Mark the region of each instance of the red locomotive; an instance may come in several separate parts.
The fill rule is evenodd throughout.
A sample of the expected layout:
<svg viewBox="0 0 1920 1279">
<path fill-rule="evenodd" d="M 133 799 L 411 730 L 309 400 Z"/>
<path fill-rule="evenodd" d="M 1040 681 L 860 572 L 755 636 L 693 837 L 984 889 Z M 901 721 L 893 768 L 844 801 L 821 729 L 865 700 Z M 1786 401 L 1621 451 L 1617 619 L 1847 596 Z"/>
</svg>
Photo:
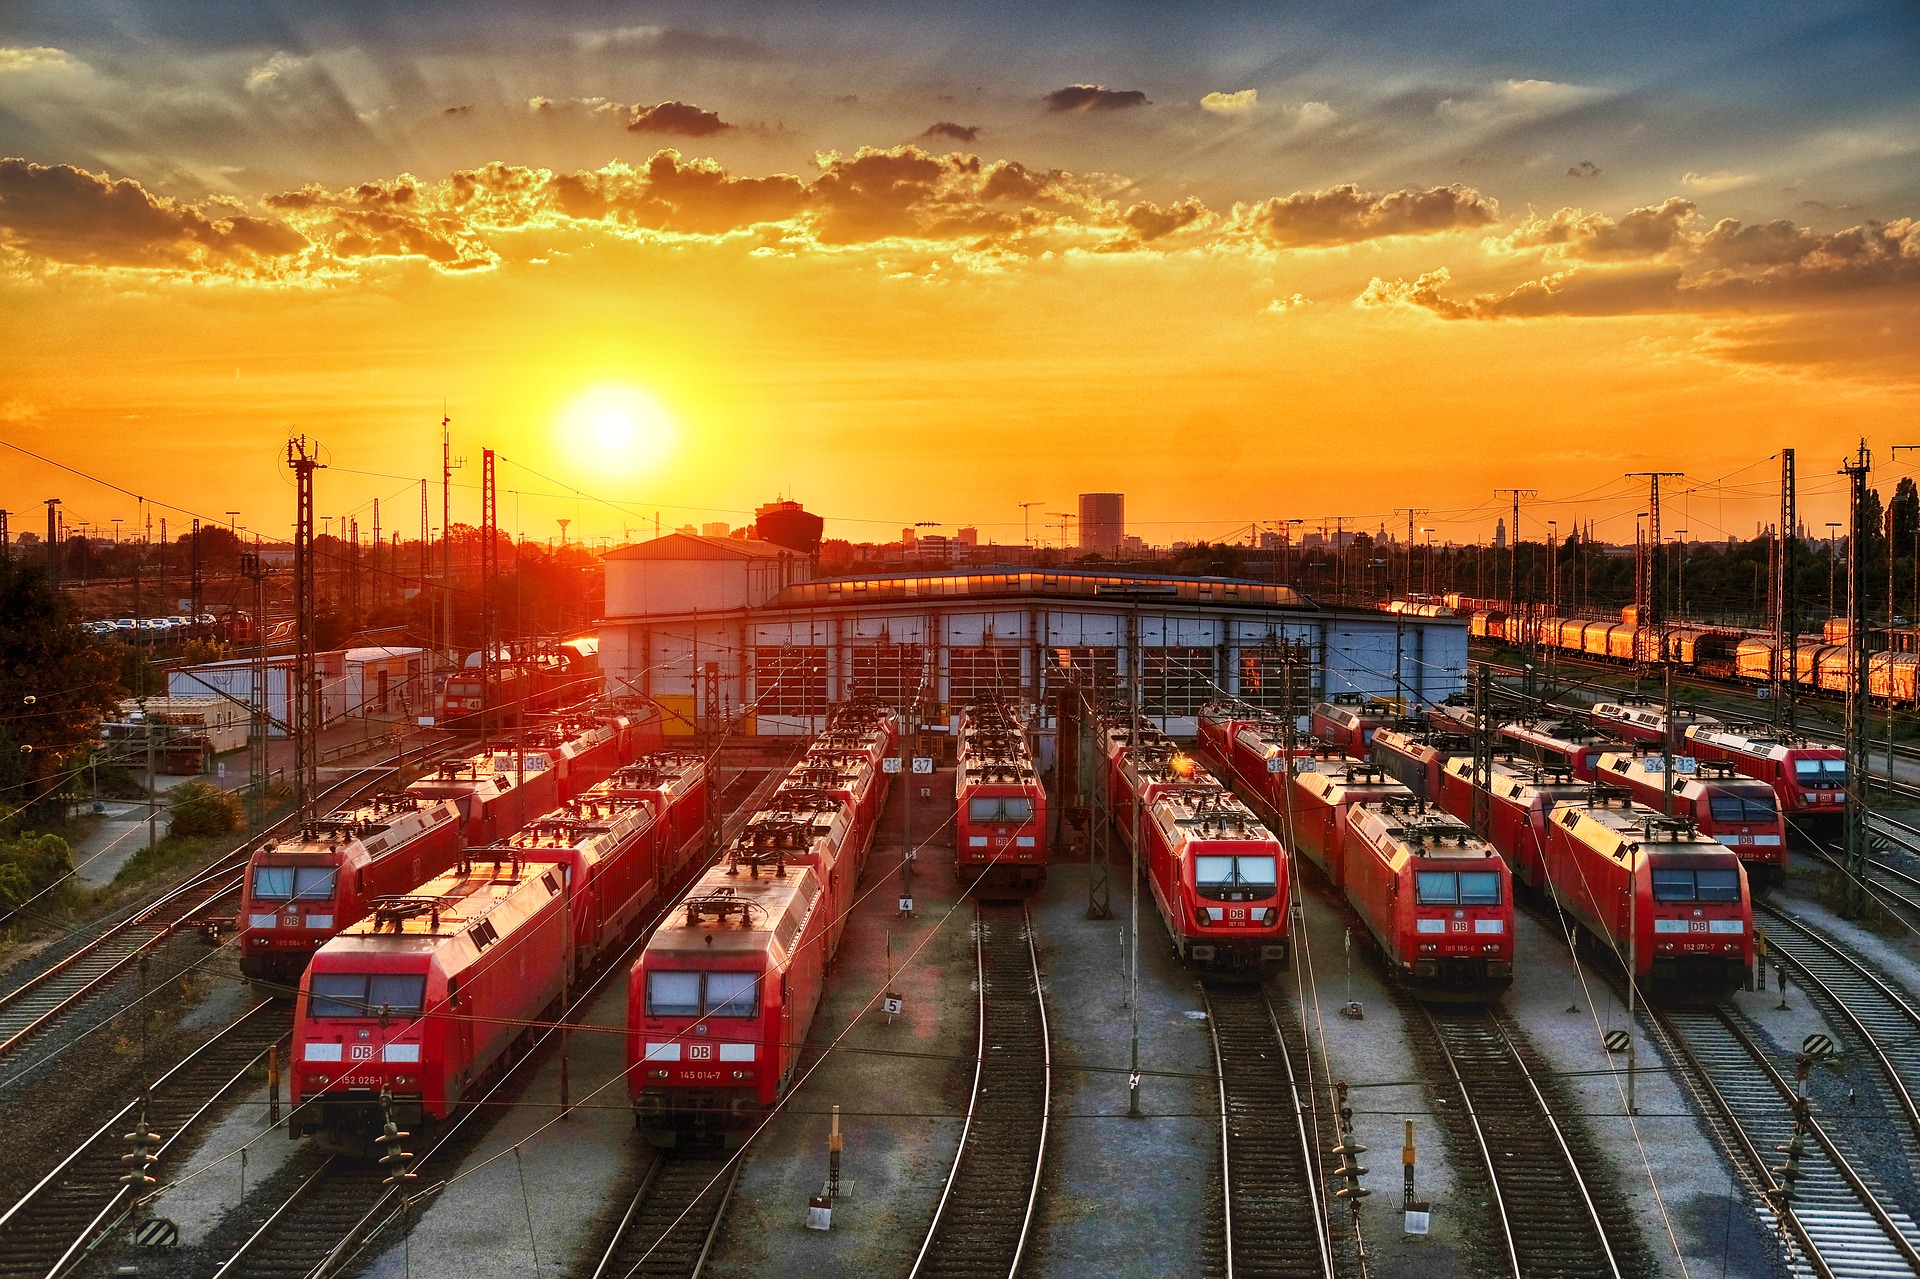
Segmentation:
<svg viewBox="0 0 1920 1279">
<path fill-rule="evenodd" d="M 1254 814 L 1231 793 L 1213 784 L 1177 786 L 1166 790 L 1153 801 L 1146 816 L 1143 858 L 1149 888 L 1179 957 L 1214 976 L 1267 980 L 1290 965 L 1290 864 L 1286 850 Z"/>
<path fill-rule="evenodd" d="M 576 798 L 640 755 L 658 749 L 664 738 L 660 737 L 658 711 L 648 707 L 650 713 L 621 710 L 566 713 L 522 731 L 515 745 L 542 751 L 554 761 L 561 800 Z"/>
<path fill-rule="evenodd" d="M 1289 747 L 1290 734 L 1283 723 L 1264 720 L 1242 724 L 1233 736 L 1231 753 L 1226 758 L 1226 770 L 1235 788 L 1276 831 L 1282 829 L 1289 800 L 1287 756 L 1291 748 L 1294 772 L 1345 766 L 1347 757 L 1327 744 L 1312 738 L 1293 738 Z"/>
<path fill-rule="evenodd" d="M 470 846 L 481 846 L 501 841 L 539 814 L 552 810 L 560 801 L 558 773 L 547 750 L 506 750 L 487 752 L 441 763 L 435 771 L 408 785 L 407 794 L 426 799 L 451 799 L 458 805 L 465 842 Z"/>
<path fill-rule="evenodd" d="M 1588 714 L 1596 728 L 1626 741 L 1658 746 L 1663 745 L 1668 723 L 1664 706 L 1650 704 L 1602 701 L 1592 706 Z M 1675 751 L 1687 751 L 1687 729 L 1696 725 L 1718 727 L 1717 722 L 1696 714 L 1679 714 L 1672 721 Z"/>
<path fill-rule="evenodd" d="M 1701 832 L 1734 850 L 1745 868 L 1752 886 L 1761 890 L 1785 881 L 1788 863 L 1785 823 L 1772 788 L 1756 779 L 1737 776 L 1730 763 L 1674 756 L 1670 813 L 1690 818 Z M 1668 811 L 1666 793 L 1668 777 L 1663 756 L 1617 753 L 1600 758 L 1599 777 L 1609 785 L 1626 790 L 1636 802 L 1657 812 Z"/>
<path fill-rule="evenodd" d="M 705 872 L 652 937 L 631 972 L 629 994 L 628 1086 L 637 1124 L 654 1145 L 672 1145 L 685 1138 L 723 1136 L 750 1123 L 780 1099 L 791 1082 L 867 856 L 869 837 L 853 838 L 853 811 L 846 801 L 815 790 L 791 792 L 749 819 L 721 862 Z"/>
<path fill-rule="evenodd" d="M 652 809 L 645 801 L 590 794 L 540 817 L 509 838 L 502 847 L 475 851 L 471 856 L 558 862 L 567 869 L 566 894 L 573 921 L 574 966 L 582 973 L 593 970 L 623 943 L 661 896 L 658 827 Z"/>
<path fill-rule="evenodd" d="M 1198 747 L 1223 763 L 1231 757 L 1234 738 L 1243 727 L 1261 722 L 1266 718 L 1262 713 L 1238 701 L 1216 700 L 1203 706 L 1197 720 Z"/>
<path fill-rule="evenodd" d="M 1395 725 L 1378 729 L 1372 738 L 1372 760 L 1383 772 L 1399 781 L 1418 797 L 1431 803 L 1439 803 L 1443 773 L 1450 759 L 1473 753 L 1471 739 L 1457 733 Z"/>
<path fill-rule="evenodd" d="M 1786 820 L 1829 822 L 1843 817 L 1845 810 L 1847 767 L 1844 749 L 1775 736 L 1746 735 L 1729 729 L 1698 726 L 1688 729 L 1689 753 L 1700 760 L 1725 761 L 1740 774 L 1766 783 L 1774 789 Z"/>
<path fill-rule="evenodd" d="M 1394 722 L 1400 713 L 1394 703 L 1356 693 L 1341 693 L 1313 706 L 1310 723 L 1312 734 L 1330 743 L 1344 754 L 1354 758 L 1367 759 L 1375 731 Z"/>
<path fill-rule="evenodd" d="M 1592 782 L 1600 755 L 1620 749 L 1619 739 L 1572 721 L 1543 720 L 1504 725 L 1499 730 L 1508 750 L 1545 764 L 1566 768 L 1579 780 Z"/>
<path fill-rule="evenodd" d="M 1513 902 L 1509 867 L 1495 849 L 1465 824 L 1411 795 L 1354 803 L 1347 812 L 1344 835 L 1344 894 L 1394 971 L 1420 998 L 1435 1000 L 1482 1000 L 1494 997 L 1511 985 L 1513 974 Z"/>
<path fill-rule="evenodd" d="M 664 751 L 641 757 L 589 791 L 587 797 L 644 801 L 653 812 L 656 830 L 658 874 L 663 886 L 677 885 L 704 848 L 710 826 L 710 784 L 705 758 L 695 753 L 679 751 Z"/>
<path fill-rule="evenodd" d="M 1284 820 L 1279 829 L 1290 838 L 1292 849 L 1317 864 L 1336 888 L 1344 884 L 1343 857 L 1347 816 L 1352 805 L 1411 795 L 1405 786 L 1371 765 L 1355 759 L 1318 763 L 1313 771 L 1294 772 L 1290 829 Z"/>
<path fill-rule="evenodd" d="M 251 854 L 237 919 L 241 975 L 268 997 L 289 997 L 313 954 L 331 937 L 364 917 L 376 899 L 401 892 L 448 869 L 460 857 L 462 828 L 457 807 L 449 801 L 389 793 L 302 826 L 292 839 L 263 841 Z"/>
<path fill-rule="evenodd" d="M 1536 892 L 1546 892 L 1545 853 L 1548 820 L 1555 805 L 1585 798 L 1590 786 L 1576 780 L 1568 769 L 1508 755 L 1494 758 L 1486 787 L 1487 819 L 1486 837 L 1506 859 L 1514 877 Z M 1471 827 L 1475 824 L 1476 787 L 1471 756 L 1450 760 L 1442 780 L 1441 807 Z"/>
<path fill-rule="evenodd" d="M 552 861 L 469 861 L 401 896 L 383 899 L 370 914 L 319 949 L 301 982 L 292 1043 L 290 1136 L 318 1135 L 324 1148 L 364 1155 L 385 1121 L 381 1093 L 391 1090 L 393 1119 L 405 1127 L 448 1117 L 539 1016 L 556 1009 L 573 963 L 564 867 Z"/>
<path fill-rule="evenodd" d="M 1720 1002 L 1743 985 L 1752 963 L 1752 915 L 1746 876 L 1735 853 L 1698 831 L 1688 819 L 1663 817 L 1609 788 L 1595 788 L 1586 801 L 1557 805 L 1548 821 L 1547 872 L 1556 904 L 1642 980 L 1650 994 L 1680 1001 Z"/>
<path fill-rule="evenodd" d="M 989 877 L 1028 888 L 1045 880 L 1047 862 L 1047 810 L 1045 793 L 1033 762 L 1024 725 L 1009 705 L 996 702 L 968 706 L 962 711 L 956 773 L 955 874 L 964 885 Z"/>
</svg>

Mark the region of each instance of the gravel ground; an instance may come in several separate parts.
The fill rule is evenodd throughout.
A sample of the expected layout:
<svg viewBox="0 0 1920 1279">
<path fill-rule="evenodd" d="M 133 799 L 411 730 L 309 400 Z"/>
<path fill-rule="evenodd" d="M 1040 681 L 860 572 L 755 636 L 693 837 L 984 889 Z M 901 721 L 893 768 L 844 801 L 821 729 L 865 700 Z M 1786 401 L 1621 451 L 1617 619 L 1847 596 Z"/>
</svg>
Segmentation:
<svg viewBox="0 0 1920 1279">
<path fill-rule="evenodd" d="M 1642 1225 L 1644 1244 L 1664 1275 L 1704 1279 L 1708 1276 L 1765 1276 L 1781 1274 L 1777 1248 L 1767 1236 L 1721 1151 L 1705 1131 L 1689 1097 L 1666 1071 L 1666 1063 L 1640 1028 L 1635 1028 L 1638 1071 L 1634 1092 L 1638 1114 L 1627 1116 L 1623 1055 L 1608 1054 L 1601 1041 L 1606 1031 L 1628 1027 L 1623 1000 L 1605 980 L 1572 960 L 1564 934 L 1542 914 L 1523 910 L 1516 913 L 1516 964 L 1521 975 L 1505 1001 L 1537 1050 L 1561 1076 L 1560 1083 L 1583 1107 L 1590 1130 L 1617 1168 L 1615 1183 Z"/>
</svg>

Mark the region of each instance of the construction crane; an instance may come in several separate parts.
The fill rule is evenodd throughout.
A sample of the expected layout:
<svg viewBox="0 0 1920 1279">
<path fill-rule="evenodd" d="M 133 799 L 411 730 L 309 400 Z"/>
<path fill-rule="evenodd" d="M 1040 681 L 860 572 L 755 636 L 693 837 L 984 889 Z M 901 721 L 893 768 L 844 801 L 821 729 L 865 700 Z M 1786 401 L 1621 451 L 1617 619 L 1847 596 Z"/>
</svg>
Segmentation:
<svg viewBox="0 0 1920 1279">
<path fill-rule="evenodd" d="M 1061 549 L 1064 553 L 1068 548 L 1068 524 L 1071 522 L 1078 523 L 1078 518 L 1077 514 L 1058 512 L 1045 512 L 1049 518 L 1058 518 L 1061 523 Z"/>
<path fill-rule="evenodd" d="M 1030 519 L 1030 508 L 1044 505 L 1044 499 L 1035 501 L 1023 501 L 1016 504 L 1022 509 L 1023 517 L 1023 544 L 1031 548 Z"/>
</svg>

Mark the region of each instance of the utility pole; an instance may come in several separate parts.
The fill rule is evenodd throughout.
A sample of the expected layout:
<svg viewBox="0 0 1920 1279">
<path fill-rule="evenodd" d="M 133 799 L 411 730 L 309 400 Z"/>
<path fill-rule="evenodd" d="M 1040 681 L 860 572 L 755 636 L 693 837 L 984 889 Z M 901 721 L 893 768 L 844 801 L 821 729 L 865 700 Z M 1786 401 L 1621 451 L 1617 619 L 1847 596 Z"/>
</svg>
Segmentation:
<svg viewBox="0 0 1920 1279">
<path fill-rule="evenodd" d="M 60 582 L 59 547 L 57 532 L 57 509 L 61 503 L 61 498 L 43 499 L 47 509 L 46 518 L 46 531 L 49 581 L 53 591 L 57 595 Z"/>
<path fill-rule="evenodd" d="M 1643 667 L 1649 657 L 1647 639 L 1652 636 L 1660 646 L 1657 658 L 1665 660 L 1665 631 L 1653 629 L 1664 621 L 1664 571 L 1656 562 L 1656 555 L 1664 563 L 1661 529 L 1660 482 L 1662 478 L 1682 478 L 1682 472 L 1654 472 L 1628 473 L 1627 478 L 1648 478 L 1650 485 L 1648 538 L 1639 594 L 1636 637 L 1637 659 Z"/>
<path fill-rule="evenodd" d="M 1791 651 L 1797 640 L 1797 622 L 1794 615 L 1793 595 L 1794 591 L 1793 553 L 1797 546 L 1795 452 L 1791 447 L 1781 450 L 1780 524 L 1776 534 L 1776 548 L 1773 630 L 1774 646 L 1771 674 L 1775 721 L 1791 730 L 1794 725 L 1794 685 L 1798 655 Z"/>
<path fill-rule="evenodd" d="M 1847 573 L 1848 625 L 1845 739 L 1847 756 L 1845 826 L 1846 917 L 1860 919 L 1867 910 L 1865 886 L 1868 872 L 1867 787 L 1870 766 L 1869 745 L 1869 702 L 1864 661 L 1865 601 L 1861 564 L 1865 533 L 1863 518 L 1867 478 L 1871 469 L 1871 455 L 1863 438 L 1854 459 L 1842 462 L 1841 472 L 1849 478 L 1849 526 L 1850 548 Z"/>
<path fill-rule="evenodd" d="M 458 664 L 459 659 L 454 640 L 454 615 L 453 582 L 451 568 L 451 534 L 450 497 L 451 477 L 454 470 L 464 466 L 465 458 L 454 459 L 451 453 L 450 438 L 450 419 L 443 411 L 442 428 L 443 459 L 442 472 L 442 565 L 443 643 L 454 664 Z"/>
<path fill-rule="evenodd" d="M 310 820 L 317 775 L 320 711 L 315 684 L 315 617 L 314 474 L 325 465 L 319 461 L 317 445 L 310 452 L 308 439 L 303 435 L 287 443 L 287 460 L 296 477 L 297 505 L 295 528 L 294 596 L 296 655 L 289 694 L 292 734 L 295 740 L 295 803 L 300 822 Z"/>
<path fill-rule="evenodd" d="M 1407 516 L 1408 535 L 1406 557 L 1406 574 L 1403 592 L 1409 596 L 1413 593 L 1414 571 L 1413 567 L 1415 532 L 1415 521 L 1417 516 L 1429 513 L 1429 508 L 1397 508 L 1395 513 Z"/>
<path fill-rule="evenodd" d="M 370 582 L 369 591 L 369 608 L 377 608 L 382 601 L 382 583 L 379 566 L 382 537 L 381 532 L 380 505 L 379 498 L 374 498 L 372 504 L 372 523 L 369 571 Z"/>
<path fill-rule="evenodd" d="M 497 572 L 497 517 L 494 450 L 482 450 L 482 498 L 480 580 L 482 653 L 481 670 L 482 698 L 480 716 L 480 738 L 482 752 L 488 749 L 496 663 L 495 576 Z"/>
<path fill-rule="evenodd" d="M 1512 609 L 1519 610 L 1522 599 L 1518 567 L 1520 504 L 1523 498 L 1530 500 L 1539 496 L 1536 489 L 1505 488 L 1495 490 L 1496 494 L 1510 495 L 1512 518 L 1508 531 L 1509 557 L 1509 602 Z M 1536 650 L 1533 655 L 1536 664 L 1538 659 L 1537 645 L 1538 635 L 1537 619 L 1528 617 L 1523 624 L 1523 636 L 1531 636 Z"/>
<path fill-rule="evenodd" d="M 203 577 L 201 547 L 201 522 L 197 516 L 192 521 L 190 549 L 190 593 L 193 618 L 196 627 L 204 610 L 203 601 Z"/>
<path fill-rule="evenodd" d="M 253 634 L 249 737 L 249 837 L 257 834 L 265 825 L 266 795 L 270 782 L 269 738 L 271 726 L 265 616 L 265 566 L 257 551 L 241 553 L 240 571 L 252 584 Z"/>
</svg>

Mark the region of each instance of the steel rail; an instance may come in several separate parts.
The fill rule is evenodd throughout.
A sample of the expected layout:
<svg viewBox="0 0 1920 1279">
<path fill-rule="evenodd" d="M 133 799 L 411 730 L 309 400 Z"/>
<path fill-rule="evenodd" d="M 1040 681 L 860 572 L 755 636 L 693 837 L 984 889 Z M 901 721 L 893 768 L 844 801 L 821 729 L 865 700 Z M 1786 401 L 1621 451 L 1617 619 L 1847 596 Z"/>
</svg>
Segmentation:
<svg viewBox="0 0 1920 1279">
<path fill-rule="evenodd" d="M 1051 1059 L 1049 1031 L 1030 916 L 1024 904 L 1019 907 L 1019 924 L 1027 961 L 1024 974 L 988 972 L 989 948 L 994 939 L 985 904 L 976 904 L 975 947 L 978 994 L 975 1069 L 967 1111 L 953 1161 L 908 1278 L 952 1273 L 1016 1275 L 1024 1258 L 1039 1197 L 1051 1114 Z M 1032 1169 L 1025 1177 L 1025 1197 L 1017 1224 L 995 1237 L 985 1237 L 990 1227 L 975 1219 L 956 1229 L 949 1210 L 971 1193 L 993 1199 L 998 1168 L 983 1166 L 980 1132 L 990 1129 L 996 1144 L 1005 1148 L 1033 1100 L 1038 1101 L 1039 1125 L 1032 1142 Z M 989 1045 L 989 1024 L 995 1010 L 995 981 L 1008 982 L 1016 978 L 1031 985 L 1037 1041 Z M 1038 1061 L 1037 1099 L 1020 1097 L 1022 1058 Z M 1012 1075 L 1011 1087 L 996 1093 L 988 1068 L 991 1063 L 997 1076 Z M 1000 1020 L 1018 1022 L 1023 1014 L 1007 999 Z M 993 1031 L 992 1038 L 1012 1038 L 1003 1026 Z M 1024 1150 L 1004 1149 L 997 1152 L 1019 1157 Z"/>
<path fill-rule="evenodd" d="M 1920 1048 L 1915 1047 L 1920 1031 L 1920 1013 L 1893 987 L 1824 936 L 1776 908 L 1756 905 L 1754 913 L 1767 915 L 1772 922 L 1794 932 L 1789 941 L 1770 931 L 1768 937 L 1769 945 L 1793 965 L 1802 984 L 1822 996 L 1854 1032 L 1875 1061 L 1907 1120 L 1914 1139 L 1920 1142 L 1920 1106 L 1916 1106 L 1909 1082 L 1920 1087 Z M 1865 1023 L 1856 1002 L 1862 997 L 1879 1002 L 1878 1012 L 1904 1025 L 1900 1038 L 1906 1043 L 1911 1073 L 1902 1073 L 1881 1042 L 1887 1030 L 1877 1033 Z M 1838 965 L 1844 978 L 1850 978 L 1856 989 L 1845 998 L 1814 970 L 1814 964 Z M 1805 946 L 1813 954 L 1795 952 L 1795 945 Z"/>
<path fill-rule="evenodd" d="M 1309 1106 L 1301 1091 L 1293 1057 L 1276 1012 L 1264 991 L 1233 991 L 1201 983 L 1201 995 L 1208 1024 L 1219 1102 L 1221 1199 L 1223 1214 L 1224 1273 L 1227 1279 L 1252 1279 L 1256 1276 L 1293 1275 L 1334 1279 L 1337 1274 L 1330 1225 L 1308 1125 Z M 1302 1239 L 1284 1241 L 1296 1253 L 1311 1253 L 1311 1259 L 1275 1257 L 1270 1237 L 1260 1258 L 1241 1259 L 1264 1242 L 1249 1238 L 1249 1214 L 1233 1212 L 1236 1189 L 1246 1191 L 1248 1178 L 1235 1178 L 1234 1167 L 1242 1147 L 1252 1148 L 1244 1161 L 1256 1185 L 1249 1193 L 1270 1233 L 1277 1226 L 1273 1210 L 1281 1208 L 1284 1223 L 1296 1226 L 1303 1215 L 1312 1221 L 1311 1248 L 1301 1248 Z M 1223 1011 L 1249 994 L 1260 1001 L 1258 1020 L 1273 1039 L 1265 1044 L 1265 1034 L 1247 1037 L 1249 1049 L 1259 1040 L 1259 1062 L 1229 1062 L 1230 1045 L 1223 1042 Z M 1280 1112 L 1290 1110 L 1297 1155 L 1290 1170 L 1281 1159 L 1264 1157 L 1258 1129 L 1286 1127 Z M 1286 1181 L 1290 1173 L 1303 1191 L 1305 1213 L 1291 1210 Z M 1236 1026 L 1225 1032 L 1230 1040 L 1251 1026 Z M 1282 1070 L 1274 1073 L 1270 1053 L 1276 1053 Z"/>
<path fill-rule="evenodd" d="M 0 1057 L 4 1057 L 81 1003 L 143 955 L 169 939 L 199 913 L 241 886 L 253 841 L 249 841 L 110 926 L 77 949 L 0 996 L 0 1027 L 8 1011 L 46 990 L 62 976 L 78 973 L 80 983 L 43 1009 L 31 1011 L 27 1020 L 8 1029 L 0 1043 Z M 333 803 L 350 790 L 353 799 L 376 786 L 410 755 L 431 753 L 441 747 L 430 745 L 411 749 L 359 769 L 327 789 L 325 802 Z M 261 832 L 262 836 L 281 832 L 298 822 L 298 814 L 289 814 Z M 99 971 L 89 971 L 97 957 L 107 962 Z M 383 774 L 381 778 L 362 780 L 367 773 Z M 119 954 L 116 943 L 127 944 Z M 140 929 L 152 930 L 142 937 Z"/>
</svg>

